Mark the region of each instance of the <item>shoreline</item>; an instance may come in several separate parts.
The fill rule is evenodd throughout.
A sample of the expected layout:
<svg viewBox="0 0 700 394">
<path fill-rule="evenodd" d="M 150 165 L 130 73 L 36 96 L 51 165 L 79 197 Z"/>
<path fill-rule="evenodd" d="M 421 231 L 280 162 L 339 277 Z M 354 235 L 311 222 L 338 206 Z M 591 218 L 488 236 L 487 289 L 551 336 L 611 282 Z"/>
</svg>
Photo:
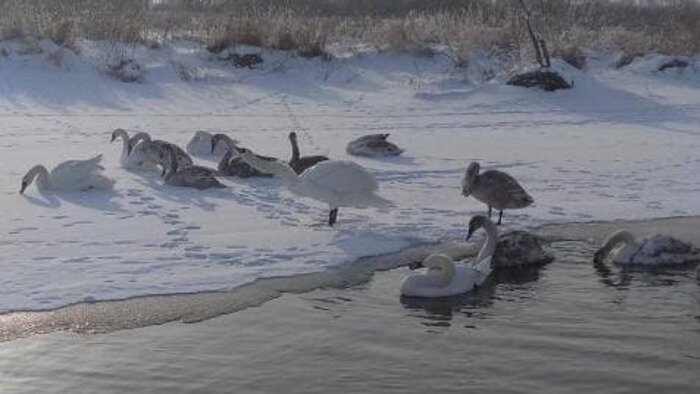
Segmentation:
<svg viewBox="0 0 700 394">
<path fill-rule="evenodd" d="M 0 342 L 59 331 L 87 334 L 96 334 L 164 324 L 175 321 L 194 323 L 261 305 L 286 293 L 299 294 L 323 288 L 346 288 L 369 282 L 377 271 L 385 271 L 403 266 L 437 251 L 447 254 L 456 259 L 477 254 L 479 244 L 448 241 L 418 245 L 406 248 L 398 252 L 362 258 L 342 267 L 314 273 L 282 277 L 263 278 L 237 287 L 229 291 L 209 291 L 190 293 L 148 295 L 116 300 L 103 300 L 92 302 L 81 302 L 48 310 L 32 310 L 8 312 L 0 315 Z M 544 225 L 534 229 L 534 232 L 554 242 L 575 240 L 597 243 L 615 228 L 625 227 L 637 235 L 654 232 L 665 233 L 700 245 L 700 216 L 691 216 L 625 221 L 580 222 Z"/>
</svg>

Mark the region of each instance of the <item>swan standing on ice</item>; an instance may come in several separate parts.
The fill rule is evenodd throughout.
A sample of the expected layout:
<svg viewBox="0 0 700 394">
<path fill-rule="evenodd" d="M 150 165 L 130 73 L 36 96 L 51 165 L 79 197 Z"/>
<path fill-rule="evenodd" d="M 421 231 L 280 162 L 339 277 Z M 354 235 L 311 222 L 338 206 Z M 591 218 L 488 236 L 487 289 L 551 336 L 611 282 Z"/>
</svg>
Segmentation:
<svg viewBox="0 0 700 394">
<path fill-rule="evenodd" d="M 399 155 L 404 151 L 396 145 L 386 140 L 391 134 L 369 134 L 352 141 L 347 145 L 346 150 L 347 153 L 354 156 L 373 157 L 378 157 L 395 156 Z"/>
<path fill-rule="evenodd" d="M 544 249 L 542 238 L 534 234 L 528 232 L 515 230 L 501 235 L 497 243 L 495 252 L 492 261 L 492 267 L 496 268 L 501 267 L 521 267 L 547 264 L 554 260 L 554 257 Z"/>
<path fill-rule="evenodd" d="M 176 154 L 172 149 L 166 148 L 161 152 L 160 157 L 163 162 L 168 161 L 170 162 L 164 175 L 164 181 L 167 185 L 182 187 L 192 187 L 200 190 L 212 188 L 225 188 L 226 186 L 220 183 L 214 176 L 215 170 L 206 167 L 198 166 L 191 166 L 179 167 L 179 165 Z"/>
<path fill-rule="evenodd" d="M 594 262 L 598 263 L 603 261 L 619 245 L 623 246 L 613 253 L 610 260 L 615 264 L 624 265 L 678 265 L 700 261 L 700 254 L 692 245 L 672 237 L 658 234 L 649 236 L 638 241 L 631 233 L 625 230 L 617 230 L 608 236 L 594 256 Z"/>
<path fill-rule="evenodd" d="M 98 164 L 102 160 L 102 155 L 98 155 L 93 158 L 86 160 L 71 160 L 63 162 L 58 165 L 49 173 L 47 169 L 42 165 L 35 165 L 22 179 L 20 194 L 23 194 L 26 188 L 36 179 L 38 190 L 73 191 L 104 190 L 111 190 L 116 182 L 100 173 L 105 169 Z"/>
<path fill-rule="evenodd" d="M 197 131 L 195 134 L 186 146 L 186 150 L 190 155 L 197 156 L 209 156 L 214 155 L 219 157 L 225 154 L 228 149 L 224 144 L 218 144 L 214 143 L 213 136 L 212 134 L 206 131 Z"/>
<path fill-rule="evenodd" d="M 308 197 L 326 203 L 330 207 L 328 225 L 332 226 L 337 222 L 338 207 L 346 207 L 365 208 L 369 207 L 384 208 L 391 206 L 390 202 L 377 195 L 378 184 L 374 176 L 365 169 L 354 162 L 329 160 L 321 162 L 299 175 L 287 164 L 277 160 L 271 161 L 262 160 L 249 150 L 241 148 L 238 153 L 244 161 L 260 171 L 273 174 L 282 178 L 289 190 L 293 193 L 303 197 Z"/>
<path fill-rule="evenodd" d="M 401 295 L 415 297 L 445 297 L 465 293 L 482 284 L 491 272 L 491 262 L 495 249 L 498 236 L 496 227 L 491 220 L 483 216 L 475 216 L 470 220 L 468 239 L 479 228 L 483 227 L 486 231 L 487 238 L 473 264 L 454 263 L 452 259 L 443 254 L 432 254 L 422 262 L 423 266 L 428 268 L 427 272 L 409 276 L 402 281 L 401 288 Z"/>
<path fill-rule="evenodd" d="M 238 146 L 238 142 L 232 139 L 226 135 L 221 133 L 216 133 L 212 138 L 212 143 L 211 147 L 212 153 L 216 146 L 224 146 L 227 151 L 219 162 L 218 167 L 219 173 L 224 176 L 230 176 L 243 178 L 256 177 L 272 177 L 273 175 L 259 171 L 251 166 L 237 155 Z M 263 160 L 277 160 L 274 158 L 256 155 Z"/>
<path fill-rule="evenodd" d="M 504 209 L 517 209 L 527 207 L 533 203 L 533 199 L 512 176 L 504 172 L 493 170 L 486 171 L 480 174 L 480 165 L 476 162 L 472 162 L 468 167 L 462 182 L 462 194 L 466 197 L 472 195 L 478 200 L 488 205 L 489 218 L 491 216 L 493 207 L 499 210 L 499 218 L 497 224 L 501 224 Z"/>
<path fill-rule="evenodd" d="M 298 174 L 302 173 L 307 169 L 315 165 L 320 162 L 329 160 L 328 157 L 319 155 L 313 156 L 301 156 L 297 140 L 297 136 L 295 132 L 289 132 L 289 138 L 292 148 L 292 154 L 291 158 L 289 162 L 290 167 Z"/>
</svg>

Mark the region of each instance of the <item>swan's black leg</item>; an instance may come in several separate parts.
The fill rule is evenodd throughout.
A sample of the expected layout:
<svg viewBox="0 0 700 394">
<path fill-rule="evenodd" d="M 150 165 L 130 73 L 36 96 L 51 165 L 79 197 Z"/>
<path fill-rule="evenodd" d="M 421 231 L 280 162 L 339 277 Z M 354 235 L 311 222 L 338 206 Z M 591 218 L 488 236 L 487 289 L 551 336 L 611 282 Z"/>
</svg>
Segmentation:
<svg viewBox="0 0 700 394">
<path fill-rule="evenodd" d="M 336 223 L 337 219 L 338 208 L 334 208 L 336 209 L 331 209 L 329 213 L 329 223 L 328 221 L 329 226 L 333 226 Z"/>
<path fill-rule="evenodd" d="M 503 212 L 503 210 L 500 210 L 499 214 L 499 218 L 497 224 L 498 225 L 500 225 L 502 220 Z"/>
<path fill-rule="evenodd" d="M 492 207 L 490 206 L 488 206 L 488 217 L 491 218 L 492 214 Z"/>
</svg>

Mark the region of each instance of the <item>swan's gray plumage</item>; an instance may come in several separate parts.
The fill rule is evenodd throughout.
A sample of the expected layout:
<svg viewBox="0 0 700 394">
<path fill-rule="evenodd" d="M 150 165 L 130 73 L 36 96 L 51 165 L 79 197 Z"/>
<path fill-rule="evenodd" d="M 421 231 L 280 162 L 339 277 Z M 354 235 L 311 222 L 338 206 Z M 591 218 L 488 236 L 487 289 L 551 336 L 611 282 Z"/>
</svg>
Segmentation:
<svg viewBox="0 0 700 394">
<path fill-rule="evenodd" d="M 242 178 L 257 177 L 274 177 L 270 174 L 261 172 L 252 167 L 239 157 L 233 157 L 233 150 L 228 150 L 224 156 L 223 156 L 218 165 L 219 174 L 223 176 L 229 176 Z M 274 158 L 257 155 L 260 158 L 264 160 L 275 160 Z"/>
<path fill-rule="evenodd" d="M 297 136 L 295 132 L 290 132 L 289 135 L 290 142 L 292 146 L 292 156 L 289 162 L 290 167 L 296 172 L 294 173 L 300 174 L 310 167 L 312 167 L 318 163 L 324 161 L 329 160 L 328 157 L 319 155 L 313 156 L 301 156 L 297 140 Z"/>
<path fill-rule="evenodd" d="M 225 188 L 226 186 L 220 183 L 214 176 L 216 170 L 209 168 L 195 165 L 180 167 L 175 154 L 172 149 L 164 149 L 160 156 L 163 161 L 171 161 L 164 176 L 165 183 L 172 186 L 185 187 L 192 187 L 200 190 L 212 188 Z"/>
<path fill-rule="evenodd" d="M 492 264 L 493 268 L 502 267 L 529 266 L 547 264 L 554 260 L 553 256 L 544 249 L 542 238 L 534 234 L 523 231 L 511 231 L 501 235 L 496 246 L 496 250 L 493 256 Z"/>
<path fill-rule="evenodd" d="M 188 166 L 193 164 L 192 158 L 181 148 L 175 144 L 162 140 L 152 140 L 149 134 L 145 132 L 140 132 L 133 135 L 129 140 L 129 151 L 133 150 L 135 146 L 143 144 L 143 149 L 151 154 L 155 157 L 159 156 L 163 150 L 168 150 L 174 154 L 179 166 Z"/>
<path fill-rule="evenodd" d="M 380 157 L 400 155 L 403 151 L 400 147 L 386 140 L 391 135 L 387 133 L 383 133 L 381 134 L 371 134 L 360 137 L 350 142 L 346 147 L 346 151 L 349 155 L 368 157 Z"/>
<path fill-rule="evenodd" d="M 479 173 L 480 167 L 477 162 L 472 162 L 469 166 L 462 181 L 463 195 L 468 196 L 472 195 L 478 200 L 485 203 L 489 208 L 489 216 L 493 207 L 500 211 L 498 224 L 501 223 L 502 215 L 504 209 L 517 209 L 526 207 L 530 205 L 535 201 L 532 198 L 513 177 L 504 172 L 496 170 L 491 170 Z"/>
</svg>

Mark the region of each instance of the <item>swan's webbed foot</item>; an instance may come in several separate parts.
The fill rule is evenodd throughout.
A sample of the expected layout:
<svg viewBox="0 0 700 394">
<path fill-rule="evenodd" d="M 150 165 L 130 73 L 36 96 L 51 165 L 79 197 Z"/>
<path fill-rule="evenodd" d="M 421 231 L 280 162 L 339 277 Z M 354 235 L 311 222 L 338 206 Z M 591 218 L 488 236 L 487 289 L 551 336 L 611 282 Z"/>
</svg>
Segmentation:
<svg viewBox="0 0 700 394">
<path fill-rule="evenodd" d="M 335 224 L 337 220 L 338 208 L 334 208 L 336 209 L 331 209 L 329 213 L 329 219 L 328 223 L 331 227 Z"/>
</svg>

